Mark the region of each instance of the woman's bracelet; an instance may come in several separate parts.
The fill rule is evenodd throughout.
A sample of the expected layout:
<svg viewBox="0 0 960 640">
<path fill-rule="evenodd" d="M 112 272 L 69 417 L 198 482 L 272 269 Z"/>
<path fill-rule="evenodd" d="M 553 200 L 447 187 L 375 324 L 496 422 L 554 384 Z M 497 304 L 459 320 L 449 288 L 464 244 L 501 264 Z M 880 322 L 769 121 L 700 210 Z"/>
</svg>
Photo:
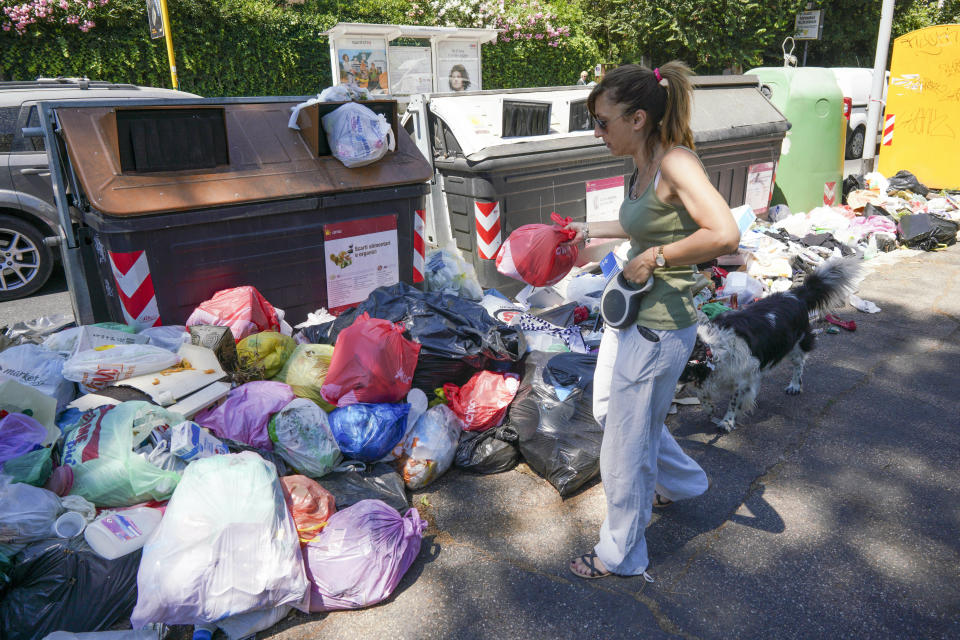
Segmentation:
<svg viewBox="0 0 960 640">
<path fill-rule="evenodd" d="M 583 243 L 585 247 L 588 244 L 590 239 L 589 230 L 589 223 L 585 222 L 583 228 Z"/>
</svg>

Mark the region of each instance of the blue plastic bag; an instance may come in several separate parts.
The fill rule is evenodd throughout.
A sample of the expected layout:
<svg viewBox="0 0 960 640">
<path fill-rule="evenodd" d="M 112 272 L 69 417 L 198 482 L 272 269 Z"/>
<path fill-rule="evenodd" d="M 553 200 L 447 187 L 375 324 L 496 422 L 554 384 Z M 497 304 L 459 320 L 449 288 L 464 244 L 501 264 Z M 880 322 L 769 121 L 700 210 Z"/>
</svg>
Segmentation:
<svg viewBox="0 0 960 640">
<path fill-rule="evenodd" d="M 365 462 L 373 462 L 382 458 L 394 448 L 405 434 L 407 419 L 411 405 L 406 403 L 394 404 L 380 404 L 359 403 L 338 408 L 329 414 L 330 428 L 345 458 L 359 460 Z"/>
</svg>

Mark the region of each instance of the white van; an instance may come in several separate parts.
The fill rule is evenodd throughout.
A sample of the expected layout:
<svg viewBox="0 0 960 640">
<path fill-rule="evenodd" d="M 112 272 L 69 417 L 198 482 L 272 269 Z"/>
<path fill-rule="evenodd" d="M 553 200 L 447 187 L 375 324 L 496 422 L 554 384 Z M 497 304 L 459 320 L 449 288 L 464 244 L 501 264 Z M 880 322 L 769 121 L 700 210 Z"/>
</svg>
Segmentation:
<svg viewBox="0 0 960 640">
<path fill-rule="evenodd" d="M 868 105 L 873 79 L 873 69 L 867 68 L 831 68 L 835 76 L 844 98 L 851 98 L 851 110 L 846 138 L 845 155 L 846 159 L 856 159 L 862 157 L 865 138 Z M 887 72 L 883 88 L 882 104 L 885 105 L 889 72 Z M 878 122 L 878 141 L 882 134 L 883 112 L 881 108 L 881 116 Z"/>
</svg>

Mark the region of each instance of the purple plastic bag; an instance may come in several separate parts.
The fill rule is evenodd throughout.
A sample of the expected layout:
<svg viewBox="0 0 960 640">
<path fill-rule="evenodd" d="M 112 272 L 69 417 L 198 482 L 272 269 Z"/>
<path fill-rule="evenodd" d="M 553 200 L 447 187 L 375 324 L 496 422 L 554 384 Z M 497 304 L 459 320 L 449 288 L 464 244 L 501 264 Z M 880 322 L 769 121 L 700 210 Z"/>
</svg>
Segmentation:
<svg viewBox="0 0 960 640">
<path fill-rule="evenodd" d="M 417 510 L 412 508 L 402 517 L 391 507 L 379 500 L 363 500 L 331 516 L 320 534 L 304 547 L 307 576 L 311 583 L 310 610 L 314 612 L 361 608 L 375 604 L 389 597 L 418 554 L 423 533 L 428 523 L 419 517 Z"/>
<path fill-rule="evenodd" d="M 272 452 L 273 444 L 269 437 L 267 427 L 271 415 L 280 411 L 295 397 L 291 389 L 287 384 L 271 381 L 253 381 L 231 390 L 226 400 L 220 406 L 200 412 L 194 417 L 194 421 L 210 430 L 216 436 L 229 439 Z"/>
<path fill-rule="evenodd" d="M 8 460 L 16 458 L 37 448 L 47 436 L 47 428 L 31 417 L 20 413 L 9 413 L 0 420 L 0 467 Z"/>
</svg>

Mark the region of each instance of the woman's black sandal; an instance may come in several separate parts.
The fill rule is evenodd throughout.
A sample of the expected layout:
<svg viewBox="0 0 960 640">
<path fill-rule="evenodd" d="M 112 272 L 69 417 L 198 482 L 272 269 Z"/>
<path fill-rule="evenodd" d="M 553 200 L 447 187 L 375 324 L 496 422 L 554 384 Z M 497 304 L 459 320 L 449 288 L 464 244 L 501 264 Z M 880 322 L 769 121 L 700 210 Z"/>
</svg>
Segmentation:
<svg viewBox="0 0 960 640">
<path fill-rule="evenodd" d="M 664 497 L 658 493 L 655 493 L 653 503 L 653 507 L 658 508 L 663 508 L 672 505 L 674 501 L 668 499 Z"/>
<path fill-rule="evenodd" d="M 572 561 L 569 567 L 571 572 L 578 577 L 586 579 L 595 579 L 605 577 L 613 574 L 609 571 L 598 569 L 595 564 L 595 561 L 598 557 L 596 553 L 592 552 L 579 556 Z M 580 572 L 575 569 L 577 559 L 585 567 L 589 570 L 589 574 L 585 574 Z"/>
</svg>

